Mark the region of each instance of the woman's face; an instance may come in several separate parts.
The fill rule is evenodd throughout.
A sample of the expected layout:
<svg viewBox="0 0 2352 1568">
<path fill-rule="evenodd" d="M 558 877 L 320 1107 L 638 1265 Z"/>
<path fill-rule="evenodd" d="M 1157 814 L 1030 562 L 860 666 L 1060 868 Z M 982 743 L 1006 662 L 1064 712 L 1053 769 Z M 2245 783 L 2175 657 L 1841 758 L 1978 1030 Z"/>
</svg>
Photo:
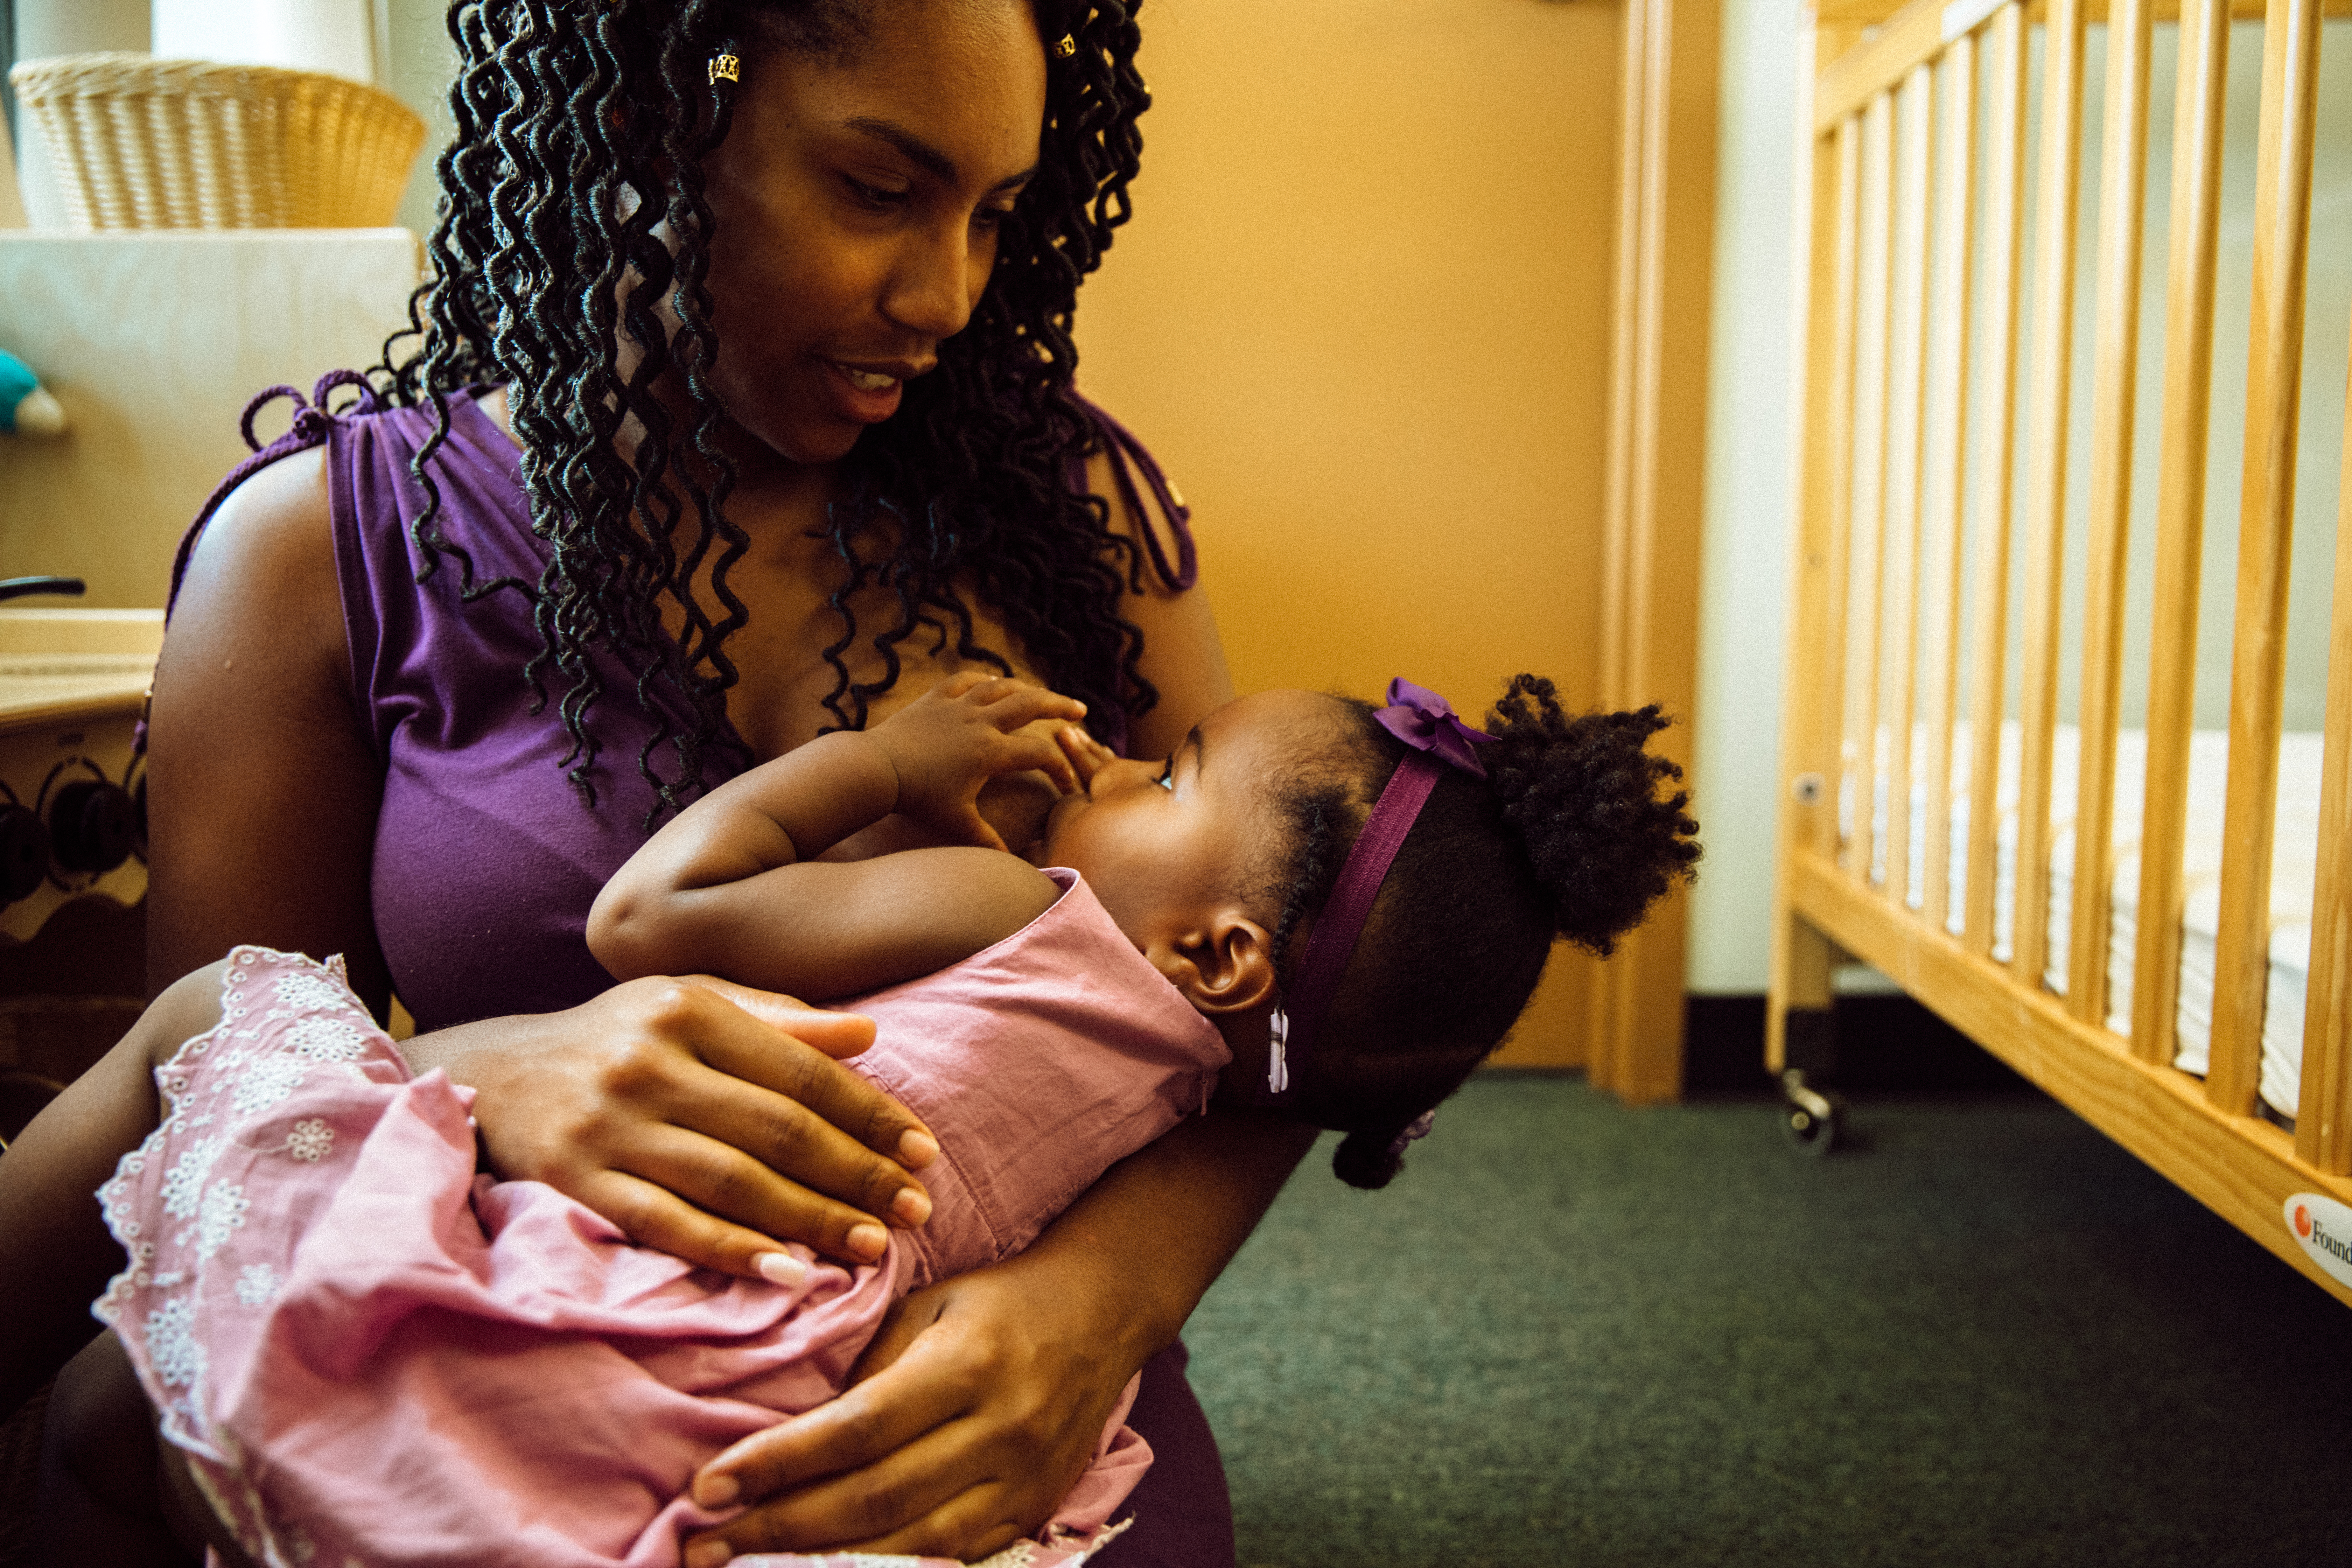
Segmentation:
<svg viewBox="0 0 2352 1568">
<path fill-rule="evenodd" d="M 717 229 L 709 279 L 721 347 L 714 379 L 736 424 L 759 443 L 791 462 L 821 465 L 846 455 L 865 427 L 897 412 L 906 380 L 933 368 L 940 342 L 963 328 L 987 283 L 995 258 L 998 226 L 1036 165 L 1047 80 L 1045 50 L 1024 0 L 873 0 L 863 36 L 838 58 L 755 48 L 744 61 L 731 130 L 704 167 Z"/>
</svg>

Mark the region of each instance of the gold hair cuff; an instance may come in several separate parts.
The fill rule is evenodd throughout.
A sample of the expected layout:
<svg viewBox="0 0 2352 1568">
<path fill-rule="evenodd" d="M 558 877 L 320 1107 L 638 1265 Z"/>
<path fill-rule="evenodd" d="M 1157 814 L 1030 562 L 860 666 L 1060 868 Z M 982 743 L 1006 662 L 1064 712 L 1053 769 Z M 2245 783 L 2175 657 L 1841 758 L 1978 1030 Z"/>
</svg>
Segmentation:
<svg viewBox="0 0 2352 1568">
<path fill-rule="evenodd" d="M 731 82 L 740 82 L 740 59 L 731 52 L 721 51 L 714 56 L 709 63 L 709 81 L 712 86 L 722 79 Z"/>
<path fill-rule="evenodd" d="M 1076 47 L 1073 35 L 1065 34 L 1053 47 L 1052 51 L 1053 57 L 1058 59 L 1072 58 L 1076 51 Z"/>
</svg>

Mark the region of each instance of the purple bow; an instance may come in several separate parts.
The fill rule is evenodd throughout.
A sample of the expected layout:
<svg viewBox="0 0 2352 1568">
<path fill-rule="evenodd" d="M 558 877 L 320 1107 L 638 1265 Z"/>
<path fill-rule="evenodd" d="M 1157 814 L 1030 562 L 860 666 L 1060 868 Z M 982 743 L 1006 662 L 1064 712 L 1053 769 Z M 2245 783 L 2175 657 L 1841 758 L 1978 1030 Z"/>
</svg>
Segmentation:
<svg viewBox="0 0 2352 1568">
<path fill-rule="evenodd" d="M 1393 735 L 1412 749 L 1433 754 L 1455 768 L 1484 780 L 1487 772 L 1473 748 L 1497 739 L 1465 723 L 1441 695 L 1399 678 L 1391 679 L 1387 693 L 1388 706 L 1377 711 L 1376 720 Z"/>
</svg>

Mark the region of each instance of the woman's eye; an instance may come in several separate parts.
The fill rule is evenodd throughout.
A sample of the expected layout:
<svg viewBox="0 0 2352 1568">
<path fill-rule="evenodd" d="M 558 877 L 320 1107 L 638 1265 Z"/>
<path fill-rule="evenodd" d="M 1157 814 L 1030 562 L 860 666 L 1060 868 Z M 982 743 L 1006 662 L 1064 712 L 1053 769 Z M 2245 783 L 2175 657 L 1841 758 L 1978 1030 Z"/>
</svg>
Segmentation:
<svg viewBox="0 0 2352 1568">
<path fill-rule="evenodd" d="M 973 222 L 976 227 L 991 230 L 1000 227 L 1013 215 L 1010 208 L 983 207 L 975 211 Z"/>
<path fill-rule="evenodd" d="M 862 205 L 876 210 L 892 210 L 902 205 L 910 194 L 907 191 L 884 189 L 845 175 L 844 182 L 855 198 Z"/>
</svg>

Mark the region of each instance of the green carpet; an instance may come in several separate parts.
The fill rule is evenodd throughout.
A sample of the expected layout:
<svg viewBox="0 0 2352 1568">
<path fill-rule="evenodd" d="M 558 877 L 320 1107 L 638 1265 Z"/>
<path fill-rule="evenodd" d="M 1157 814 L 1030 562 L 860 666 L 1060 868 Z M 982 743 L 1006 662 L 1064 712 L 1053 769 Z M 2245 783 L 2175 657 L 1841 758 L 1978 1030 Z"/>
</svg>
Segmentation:
<svg viewBox="0 0 2352 1568">
<path fill-rule="evenodd" d="M 1857 1149 L 1812 1161 L 1792 1152 L 1766 1100 L 1629 1111 L 1573 1079 L 1488 1075 L 1466 1087 L 1387 1192 L 1359 1194 L 1330 1176 L 1327 1138 L 1196 1314 L 1186 1340 L 1231 1472 L 1244 1568 L 1404 1568 L 1444 1564 L 2352 1564 L 2352 1313 L 2053 1103 L 2031 1096 L 1857 1103 Z"/>
</svg>

